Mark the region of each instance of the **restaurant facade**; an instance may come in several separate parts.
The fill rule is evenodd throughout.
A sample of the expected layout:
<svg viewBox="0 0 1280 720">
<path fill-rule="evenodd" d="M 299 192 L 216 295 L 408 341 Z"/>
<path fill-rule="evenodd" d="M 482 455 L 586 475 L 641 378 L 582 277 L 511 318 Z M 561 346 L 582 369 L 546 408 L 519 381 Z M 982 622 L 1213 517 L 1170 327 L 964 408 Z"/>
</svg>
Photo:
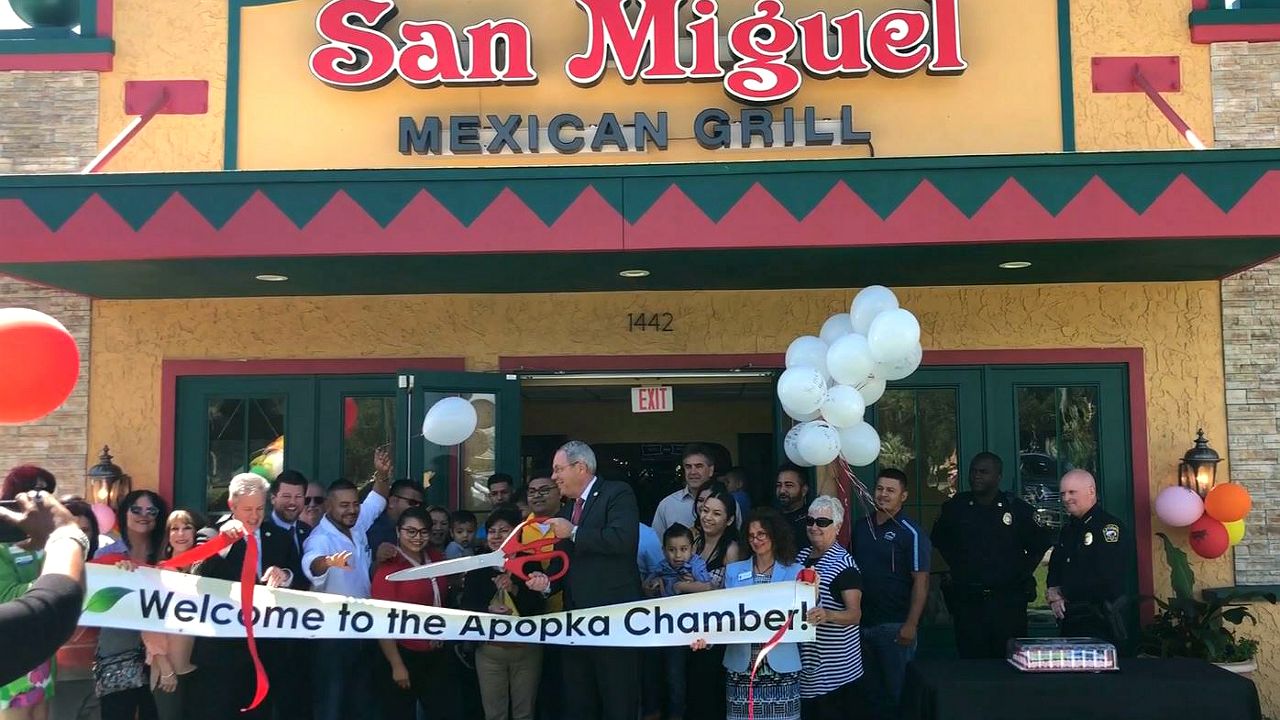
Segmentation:
<svg viewBox="0 0 1280 720">
<path fill-rule="evenodd" d="M 881 464 L 904 467 L 914 483 L 909 511 L 927 526 L 963 483 L 971 455 L 989 449 L 1005 459 L 1005 487 L 1049 508 L 1060 473 L 1081 466 L 1098 476 L 1102 503 L 1136 533 L 1131 592 L 1168 595 L 1168 570 L 1158 544 L 1151 498 L 1177 480 L 1178 462 L 1201 429 L 1224 458 L 1217 481 L 1243 481 L 1256 499 L 1245 542 L 1224 558 L 1193 563 L 1201 588 L 1280 583 L 1276 479 L 1280 272 L 1267 261 L 1280 253 L 1278 100 L 1280 21 L 1264 11 L 1174 0 L 932 0 L 695 0 L 430 3 L 416 0 L 199 0 L 181 4 L 80 0 L 77 30 L 0 36 L 1 126 L 0 259 L 5 304 L 46 307 L 82 341 L 85 375 L 71 403 L 38 425 L 2 429 L 5 461 L 53 461 L 72 487 L 105 445 L 136 487 L 156 488 L 181 507 L 217 508 L 232 473 L 293 467 L 321 480 L 367 475 L 374 447 L 392 445 L 399 475 L 422 479 L 433 502 L 485 511 L 484 477 L 498 471 L 526 477 L 568 436 L 589 441 L 650 508 L 668 490 L 684 442 L 711 441 L 748 474 L 757 500 L 767 500 L 788 420 L 772 392 L 788 344 L 848 307 L 859 287 L 886 284 L 920 320 L 925 362 L 868 413 L 882 438 Z M 438 448 L 420 436 L 425 408 L 451 393 L 471 399 L 481 429 L 460 447 Z M 1266 710 L 1280 711 L 1280 612 L 1259 605 L 1259 686 Z M 630 397 L 638 386 L 670 387 L 669 405 L 641 413 Z M 935 598 L 927 619 L 943 638 L 947 613 Z M 831 474 L 819 470 L 816 488 L 831 493 Z"/>
</svg>

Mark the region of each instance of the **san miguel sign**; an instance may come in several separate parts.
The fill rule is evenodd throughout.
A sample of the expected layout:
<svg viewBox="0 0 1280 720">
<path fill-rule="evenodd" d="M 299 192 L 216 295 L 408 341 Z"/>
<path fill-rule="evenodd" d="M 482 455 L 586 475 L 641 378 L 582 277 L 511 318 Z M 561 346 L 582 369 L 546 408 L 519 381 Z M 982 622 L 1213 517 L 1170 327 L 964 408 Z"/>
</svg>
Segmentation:
<svg viewBox="0 0 1280 720">
<path fill-rule="evenodd" d="M 746 104 L 779 103 L 794 95 L 802 86 L 805 74 L 818 78 L 863 76 L 873 71 L 900 78 L 924 70 L 931 74 L 960 74 L 969 66 L 962 56 L 958 0 L 931 0 L 929 11 L 893 8 L 870 19 L 858 8 L 833 17 L 822 10 L 794 20 L 786 18 L 784 0 L 756 0 L 752 14 L 732 22 L 725 33 L 716 0 L 692 0 L 689 18 L 682 21 L 680 10 L 689 0 L 574 0 L 586 15 L 585 49 L 566 58 L 563 73 L 577 86 L 591 86 L 612 69 L 624 80 L 645 82 L 720 81 L 729 97 Z M 340 89 L 369 89 L 400 79 L 416 87 L 535 83 L 540 76 L 532 61 L 533 36 L 528 26 L 517 18 L 487 19 L 460 29 L 438 20 L 404 20 L 393 31 L 388 27 L 397 10 L 394 0 L 329 0 L 316 15 L 316 30 L 324 42 L 311 53 L 308 66 L 316 79 Z M 657 125 L 641 112 L 631 128 Z M 581 130 L 581 120 L 562 125 Z M 429 131 L 431 122 L 424 122 L 418 134 Z M 535 140 L 549 125 L 529 134 Z M 813 108 L 803 109 L 807 123 Z M 639 4 L 628 14 L 628 2 Z"/>
</svg>

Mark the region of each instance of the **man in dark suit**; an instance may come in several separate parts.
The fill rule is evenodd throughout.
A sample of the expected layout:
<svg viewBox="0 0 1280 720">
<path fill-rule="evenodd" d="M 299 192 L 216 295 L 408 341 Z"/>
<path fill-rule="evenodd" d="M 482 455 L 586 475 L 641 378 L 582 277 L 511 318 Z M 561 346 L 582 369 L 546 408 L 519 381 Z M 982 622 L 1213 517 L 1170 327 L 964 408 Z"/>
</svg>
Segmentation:
<svg viewBox="0 0 1280 720">
<path fill-rule="evenodd" d="M 260 642 L 259 646 L 272 688 L 271 694 L 276 720 L 309 720 L 312 716 L 312 702 L 308 695 L 310 662 L 308 654 L 308 640 L 273 639 Z M 288 540 L 289 554 L 286 568 L 297 578 L 305 579 L 301 566 L 303 544 L 313 528 L 299 518 L 305 502 L 308 479 L 297 470 L 285 469 L 271 484 L 271 511 L 262 523 L 264 527 L 271 526 Z M 309 583 L 303 581 L 301 589 L 309 589 Z"/>
<path fill-rule="evenodd" d="M 290 569 L 290 560 L 297 557 L 289 536 L 271 523 L 264 523 L 268 491 L 267 481 L 255 474 L 245 473 L 233 477 L 228 489 L 231 518 L 217 528 L 206 528 L 200 532 L 200 542 L 207 541 L 218 533 L 233 533 L 241 537 L 238 541 L 201 563 L 198 572 L 202 576 L 234 581 L 239 581 L 247 546 L 244 536 L 255 533 L 259 548 L 257 575 L 259 583 L 273 588 L 284 587 L 303 589 L 308 584 L 305 576 Z M 256 688 L 253 666 L 245 640 L 238 638 L 197 638 L 191 658 L 199 669 L 194 691 L 193 714 L 205 720 L 230 720 L 237 718 L 270 719 L 276 693 L 271 693 L 265 701 L 251 713 L 240 713 L 252 701 Z"/>
<path fill-rule="evenodd" d="M 548 523 L 570 560 L 568 573 L 563 580 L 567 611 L 634 601 L 642 598 L 637 563 L 639 519 L 636 497 L 626 483 L 603 481 L 596 477 L 596 456 L 587 444 L 571 440 L 555 453 L 552 476 L 564 497 L 574 501 Z M 567 716 L 577 720 L 635 720 L 639 710 L 639 653 L 635 648 L 566 647 L 562 656 Z M 531 587 L 542 591 L 546 576 L 541 576 Z"/>
</svg>

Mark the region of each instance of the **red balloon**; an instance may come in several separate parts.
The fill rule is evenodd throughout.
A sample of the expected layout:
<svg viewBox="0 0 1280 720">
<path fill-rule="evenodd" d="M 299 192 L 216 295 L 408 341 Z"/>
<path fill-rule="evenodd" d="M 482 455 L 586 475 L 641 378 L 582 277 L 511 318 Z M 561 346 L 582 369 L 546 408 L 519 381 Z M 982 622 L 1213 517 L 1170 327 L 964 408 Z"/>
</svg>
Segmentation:
<svg viewBox="0 0 1280 720">
<path fill-rule="evenodd" d="M 347 397 L 344 402 L 344 437 L 350 437 L 356 427 L 358 422 L 359 410 L 357 402 L 355 398 Z"/>
<path fill-rule="evenodd" d="M 1225 554 L 1230 545 L 1229 534 L 1223 523 L 1206 514 L 1188 528 L 1191 548 L 1200 556 L 1207 559 L 1217 558 Z"/>
<path fill-rule="evenodd" d="M 46 314 L 27 308 L 0 308 L 0 424 L 19 424 L 35 421 L 54 411 L 66 401 L 76 385 L 80 367 L 80 356 L 75 340 L 62 324 Z"/>
</svg>

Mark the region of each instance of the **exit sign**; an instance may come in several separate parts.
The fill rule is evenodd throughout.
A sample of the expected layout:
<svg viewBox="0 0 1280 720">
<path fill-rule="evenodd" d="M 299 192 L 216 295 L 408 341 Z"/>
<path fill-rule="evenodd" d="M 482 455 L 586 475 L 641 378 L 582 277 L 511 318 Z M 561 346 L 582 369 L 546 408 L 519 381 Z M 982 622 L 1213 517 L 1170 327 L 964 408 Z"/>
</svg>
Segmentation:
<svg viewBox="0 0 1280 720">
<path fill-rule="evenodd" d="M 655 386 L 651 387 L 636 387 L 631 390 L 632 413 L 672 412 L 673 408 L 673 401 L 672 388 L 668 386 Z"/>
</svg>

